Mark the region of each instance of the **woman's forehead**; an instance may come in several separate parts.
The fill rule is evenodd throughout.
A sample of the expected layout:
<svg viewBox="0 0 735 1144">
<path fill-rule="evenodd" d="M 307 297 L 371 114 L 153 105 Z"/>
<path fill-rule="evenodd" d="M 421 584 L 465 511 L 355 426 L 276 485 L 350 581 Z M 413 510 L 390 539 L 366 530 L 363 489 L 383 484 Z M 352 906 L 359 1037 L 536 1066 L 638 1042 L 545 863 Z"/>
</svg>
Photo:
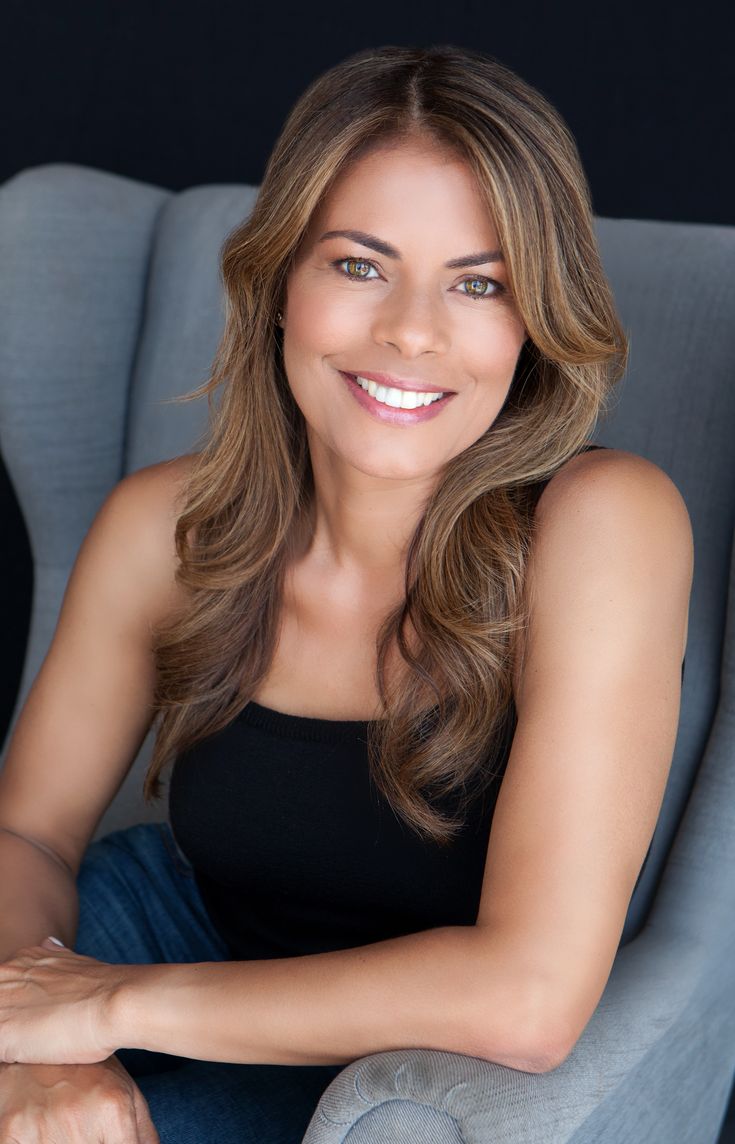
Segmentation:
<svg viewBox="0 0 735 1144">
<path fill-rule="evenodd" d="M 339 176 L 313 213 L 305 237 L 305 242 L 311 249 L 331 232 L 363 232 L 379 236 L 389 246 L 400 249 L 401 240 L 410 244 L 412 235 L 439 245 L 445 240 L 450 246 L 463 245 L 462 251 L 450 250 L 446 258 L 459 257 L 468 243 L 474 249 L 497 247 L 497 233 L 485 199 L 481 194 L 472 171 L 466 163 L 446 153 L 426 153 L 407 147 L 376 150 L 360 158 Z"/>
</svg>

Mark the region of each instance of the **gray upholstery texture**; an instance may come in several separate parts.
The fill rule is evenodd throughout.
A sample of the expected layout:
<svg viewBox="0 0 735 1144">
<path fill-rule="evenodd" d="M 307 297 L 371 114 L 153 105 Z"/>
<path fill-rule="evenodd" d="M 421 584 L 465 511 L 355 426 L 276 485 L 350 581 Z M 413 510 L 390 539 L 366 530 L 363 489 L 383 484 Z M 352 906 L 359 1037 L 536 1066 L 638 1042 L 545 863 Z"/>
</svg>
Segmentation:
<svg viewBox="0 0 735 1144">
<path fill-rule="evenodd" d="M 612 412 L 599 426 L 597 442 L 646 456 L 670 475 L 687 503 L 695 536 L 695 567 L 680 723 L 672 768 L 650 855 L 630 905 L 620 948 L 601 1002 L 570 1057 L 553 1072 L 537 1075 L 454 1054 L 417 1049 L 376 1054 L 347 1065 L 324 1094 L 305 1137 L 305 1144 L 378 1141 L 525 1142 L 707 1144 L 717 1138 L 735 1065 L 735 594 L 732 546 L 735 503 L 735 230 L 723 227 L 598 218 L 596 222 L 603 259 L 631 345 L 630 364 Z M 55 164 L 26 170 L 0 187 L 0 447 L 28 526 L 34 563 L 34 593 L 30 637 L 14 722 L 47 650 L 75 555 L 105 495 L 128 471 L 196 449 L 207 426 L 206 400 L 176 406 L 166 400 L 205 381 L 224 320 L 217 258 L 224 237 L 251 210 L 257 187 L 207 186 L 176 193 L 84 167 Z M 118 794 L 99 824 L 95 837 L 134 822 L 166 819 L 166 795 L 153 806 L 143 803 L 141 786 L 152 743 L 147 738 Z"/>
</svg>

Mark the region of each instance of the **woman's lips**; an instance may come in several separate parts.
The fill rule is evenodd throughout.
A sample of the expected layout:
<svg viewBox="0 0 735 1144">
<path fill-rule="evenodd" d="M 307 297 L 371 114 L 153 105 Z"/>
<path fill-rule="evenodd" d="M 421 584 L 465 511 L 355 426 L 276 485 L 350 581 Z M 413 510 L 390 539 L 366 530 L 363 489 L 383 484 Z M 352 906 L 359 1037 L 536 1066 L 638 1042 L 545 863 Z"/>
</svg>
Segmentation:
<svg viewBox="0 0 735 1144">
<path fill-rule="evenodd" d="M 456 393 L 447 393 L 440 399 L 428 405 L 414 409 L 399 409 L 377 401 L 354 380 L 353 376 L 342 371 L 338 371 L 356 401 L 369 413 L 378 420 L 395 425 L 408 426 L 431 419 L 439 415 Z"/>
<path fill-rule="evenodd" d="M 362 370 L 358 371 L 342 371 L 352 377 L 360 376 L 363 380 L 372 381 L 387 388 L 397 388 L 402 391 L 410 391 L 435 393 L 442 393 L 453 392 L 446 387 L 440 386 L 423 381 L 419 381 L 412 379 L 395 378 L 386 374 L 370 371 Z"/>
</svg>

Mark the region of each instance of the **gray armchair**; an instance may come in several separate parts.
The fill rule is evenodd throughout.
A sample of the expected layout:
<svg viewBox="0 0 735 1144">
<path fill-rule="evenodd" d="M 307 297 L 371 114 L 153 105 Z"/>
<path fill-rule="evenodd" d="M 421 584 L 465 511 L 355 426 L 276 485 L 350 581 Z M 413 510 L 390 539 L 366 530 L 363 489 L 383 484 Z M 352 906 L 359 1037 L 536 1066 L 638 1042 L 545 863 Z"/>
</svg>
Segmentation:
<svg viewBox="0 0 735 1144">
<path fill-rule="evenodd" d="M 395 1142 L 538 1144 L 709 1144 L 717 1139 L 735 1067 L 735 572 L 731 569 L 735 478 L 735 232 L 729 228 L 598 218 L 602 255 L 631 343 L 630 365 L 613 414 L 600 426 L 599 441 L 649 457 L 671 476 L 687 502 L 695 535 L 695 570 L 680 725 L 672 769 L 648 861 L 632 899 L 617 958 L 600 1004 L 571 1055 L 550 1074 L 529 1074 L 458 1054 L 424 1050 L 382 1052 L 351 1063 L 331 1082 L 312 1118 L 304 1144 Z M 14 720 L 49 645 L 69 570 L 95 512 L 108 491 L 125 473 L 194 448 L 206 425 L 206 400 L 179 406 L 163 402 L 205 380 L 222 324 L 217 252 L 226 233 L 251 210 L 257 187 L 208 185 L 177 194 L 127 179 L 71 165 L 51 165 L 24 171 L 0 188 L 0 446 L 28 525 L 34 562 L 35 585 L 30 640 Z M 122 788 L 100 823 L 95 837 L 132 823 L 166 818 L 166 800 L 146 808 L 140 789 L 152 742 L 146 740 Z"/>
</svg>

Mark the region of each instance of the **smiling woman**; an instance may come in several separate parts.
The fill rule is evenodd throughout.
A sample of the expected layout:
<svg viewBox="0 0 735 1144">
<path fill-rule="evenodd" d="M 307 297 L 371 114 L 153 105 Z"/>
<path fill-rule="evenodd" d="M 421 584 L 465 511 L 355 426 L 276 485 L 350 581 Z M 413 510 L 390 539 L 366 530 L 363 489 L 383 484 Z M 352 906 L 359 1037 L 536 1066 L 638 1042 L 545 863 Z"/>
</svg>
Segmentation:
<svg viewBox="0 0 735 1144">
<path fill-rule="evenodd" d="M 597 253 L 587 184 L 568 128 L 541 95 L 493 59 L 446 44 L 432 49 L 387 47 L 358 53 L 317 78 L 290 114 L 270 158 L 252 214 L 227 237 L 222 253 L 227 320 L 206 392 L 212 420 L 200 452 L 134 473 L 114 490 L 91 529 L 72 578 L 55 642 L 15 737 L 0 789 L 0 823 L 16 830 L 2 843 L 45 865 L 48 891 L 73 871 L 155 713 L 156 741 L 144 789 L 153 798 L 171 761 L 170 825 L 138 826 L 95 842 L 80 868 L 78 951 L 27 948 L 1 967 L 0 1060 L 95 1066 L 117 1048 L 188 1058 L 186 1073 L 157 1072 L 146 1087 L 163 1139 L 273 1142 L 298 1138 L 335 1066 L 383 1049 L 426 1048 L 464 1053 L 535 1073 L 553 1068 L 571 1051 L 603 992 L 657 817 L 675 740 L 692 562 L 691 533 L 684 503 L 665 473 L 642 458 L 588 444 L 625 365 L 627 345 Z M 74 903 L 53 913 L 53 930 L 71 941 Z M 247 1073 L 251 1064 L 285 1066 L 280 1074 Z M 50 864 L 32 842 L 38 838 L 60 858 Z M 216 1063 L 244 1066 L 234 1073 L 202 1072 Z M 104 965 L 119 950 L 132 964 Z M 315 1066 L 311 1082 L 291 1066 Z"/>
<path fill-rule="evenodd" d="M 156 636 L 158 735 L 146 782 L 147 795 L 158 794 L 160 771 L 177 752 L 229 724 L 252 698 L 292 713 L 368 719 L 372 779 L 405 822 L 427 838 L 447 842 L 461 830 L 462 815 L 444 815 L 431 800 L 432 791 L 460 795 L 460 808 L 493 779 L 492 757 L 514 719 L 512 673 L 529 620 L 525 586 L 536 502 L 546 481 L 585 446 L 625 365 L 627 348 L 596 246 L 588 189 L 573 139 L 556 111 L 536 91 L 492 58 L 448 45 L 428 50 L 389 47 L 357 54 L 318 78 L 291 111 L 268 163 L 252 215 L 229 236 L 221 255 L 229 318 L 210 381 L 191 396 L 223 390 L 206 447 L 194 458 L 177 530 L 179 582 L 190 594 L 190 605 Z"/>
<path fill-rule="evenodd" d="M 287 280 L 288 335 L 284 340 L 284 361 L 292 392 L 305 419 L 313 466 L 320 441 L 335 456 L 337 450 L 353 469 L 382 478 L 424 478 L 424 500 L 442 465 L 474 443 L 494 422 L 508 394 L 526 332 L 507 285 L 493 225 L 469 167 L 443 148 L 418 139 L 376 148 L 353 163 L 335 183 L 310 222 Z M 497 265 L 496 278 L 458 273 L 461 267 Z M 352 218 L 370 222 L 370 231 L 339 229 L 331 224 Z M 378 430 L 382 426 L 428 426 L 424 431 L 398 435 Z M 358 415 L 347 395 L 370 415 L 370 421 Z M 449 252 L 471 250 L 481 253 L 446 257 Z M 352 240 L 351 254 L 343 254 L 345 237 Z M 365 259 L 361 247 L 382 256 Z M 369 231 L 391 234 L 391 243 Z M 339 387 L 335 369 L 348 381 Z M 396 501 L 396 520 L 405 511 Z"/>
</svg>

